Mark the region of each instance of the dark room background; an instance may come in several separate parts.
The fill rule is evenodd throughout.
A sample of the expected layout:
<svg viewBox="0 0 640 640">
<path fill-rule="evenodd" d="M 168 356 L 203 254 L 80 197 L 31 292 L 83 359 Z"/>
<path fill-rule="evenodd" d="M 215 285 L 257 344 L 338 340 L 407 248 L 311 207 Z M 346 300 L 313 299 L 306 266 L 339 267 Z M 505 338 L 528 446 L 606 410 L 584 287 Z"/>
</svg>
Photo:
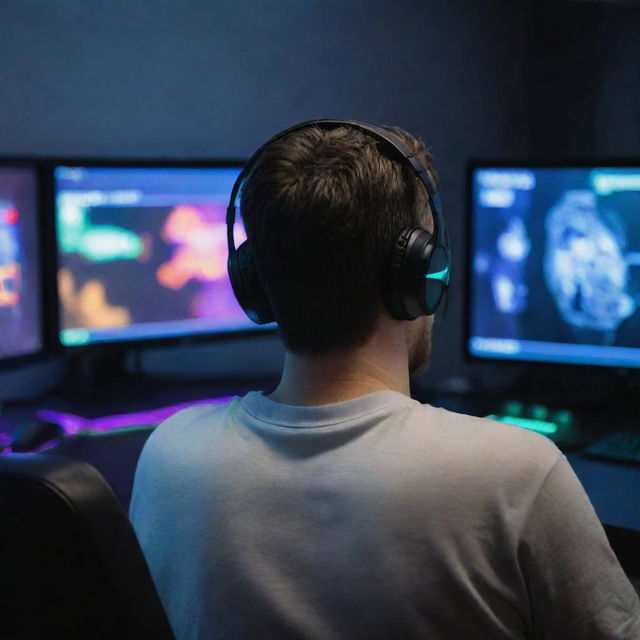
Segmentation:
<svg viewBox="0 0 640 640">
<path fill-rule="evenodd" d="M 450 380 L 470 375 L 484 380 L 512 375 L 516 370 L 464 364 L 462 347 L 465 169 L 468 159 L 621 157 L 640 156 L 640 6 L 633 2 L 489 0 L 140 0 L 3 0 L 0 4 L 0 154 L 169 158 L 244 158 L 277 130 L 302 120 L 323 117 L 343 117 L 397 124 L 424 138 L 434 154 L 441 177 L 443 200 L 457 265 L 448 312 L 437 324 L 433 364 L 423 383 L 435 386 L 453 384 Z M 159 372 L 178 367 L 186 373 L 277 373 L 282 355 L 276 339 L 262 338 L 184 349 L 177 366 L 174 352 L 164 350 L 145 354 L 145 365 Z M 17 383 L 5 374 L 4 387 Z"/>
</svg>

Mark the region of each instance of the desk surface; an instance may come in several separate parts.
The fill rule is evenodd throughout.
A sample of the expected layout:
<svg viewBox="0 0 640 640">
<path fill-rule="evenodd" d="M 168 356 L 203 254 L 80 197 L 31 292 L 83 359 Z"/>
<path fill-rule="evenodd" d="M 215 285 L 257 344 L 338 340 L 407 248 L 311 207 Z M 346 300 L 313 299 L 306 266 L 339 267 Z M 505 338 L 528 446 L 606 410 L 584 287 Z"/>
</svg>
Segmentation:
<svg viewBox="0 0 640 640">
<path fill-rule="evenodd" d="M 625 465 L 590 459 L 578 454 L 568 454 L 567 458 L 584 487 L 601 521 L 605 524 L 632 529 L 640 531 L 640 466 Z"/>
<path fill-rule="evenodd" d="M 86 397 L 82 400 L 57 397 L 49 397 L 36 406 L 22 406 L 6 411 L 4 417 L 11 427 L 18 421 L 31 418 L 37 409 L 48 408 L 70 411 L 78 410 L 79 414 L 89 417 L 170 404 L 177 401 L 188 401 L 204 397 L 213 397 L 235 393 L 242 394 L 250 388 L 268 388 L 273 381 L 254 381 L 244 385 L 174 385 L 168 384 L 156 389 L 154 394 L 139 394 L 134 391 L 98 398 Z M 573 452 L 566 455 L 569 461 L 583 485 L 599 517 L 604 524 L 640 531 L 640 466 L 631 466 L 590 459 Z M 130 488 L 137 458 L 146 438 L 145 434 L 134 434 L 129 437 L 121 436 L 115 439 L 107 438 L 99 441 L 78 443 L 70 447 L 69 454 L 75 453 L 97 467 L 115 487 L 124 503 L 128 503 Z M 473 403 L 458 397 L 440 397 L 433 403 L 460 412 L 481 415 L 486 407 L 478 407 L 478 411 L 474 411 Z M 419 398 L 428 402 L 436 398 Z"/>
</svg>

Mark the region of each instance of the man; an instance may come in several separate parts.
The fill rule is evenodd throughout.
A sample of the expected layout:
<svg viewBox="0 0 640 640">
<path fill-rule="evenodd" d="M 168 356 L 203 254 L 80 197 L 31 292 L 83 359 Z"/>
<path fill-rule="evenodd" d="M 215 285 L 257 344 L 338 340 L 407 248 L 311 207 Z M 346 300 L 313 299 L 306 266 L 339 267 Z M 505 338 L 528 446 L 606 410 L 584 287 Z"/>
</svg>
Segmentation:
<svg viewBox="0 0 640 640">
<path fill-rule="evenodd" d="M 441 293 L 429 302 L 432 281 L 444 290 L 448 265 L 433 265 L 434 255 L 447 256 L 446 237 L 433 184 L 435 174 L 430 157 L 418 140 L 398 129 L 368 129 L 365 124 L 325 122 L 300 126 L 272 140 L 250 161 L 240 201 L 249 243 L 231 251 L 231 277 L 243 307 L 261 321 L 274 314 L 287 350 L 281 382 L 269 396 L 255 391 L 226 405 L 195 407 L 170 418 L 154 432 L 141 455 L 130 515 L 177 638 L 273 639 L 515 638 L 640 638 L 640 602 L 616 559 L 586 495 L 563 455 L 548 439 L 525 430 L 422 405 L 409 397 L 409 376 L 428 364 L 433 313 Z M 407 289 L 425 287 L 421 310 L 412 314 Z M 411 254 L 415 237 L 420 251 Z"/>
</svg>

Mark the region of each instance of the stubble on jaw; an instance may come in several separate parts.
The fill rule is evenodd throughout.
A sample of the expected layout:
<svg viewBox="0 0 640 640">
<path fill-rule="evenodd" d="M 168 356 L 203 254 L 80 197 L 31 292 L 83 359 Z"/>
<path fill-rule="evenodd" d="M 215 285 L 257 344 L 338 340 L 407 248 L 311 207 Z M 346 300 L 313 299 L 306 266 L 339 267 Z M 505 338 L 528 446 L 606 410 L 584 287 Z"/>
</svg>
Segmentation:
<svg viewBox="0 0 640 640">
<path fill-rule="evenodd" d="M 412 376 L 425 372 L 429 367 L 431 356 L 431 343 L 433 322 L 431 317 L 424 317 L 419 320 L 420 323 L 416 330 L 409 354 L 409 373 Z"/>
</svg>

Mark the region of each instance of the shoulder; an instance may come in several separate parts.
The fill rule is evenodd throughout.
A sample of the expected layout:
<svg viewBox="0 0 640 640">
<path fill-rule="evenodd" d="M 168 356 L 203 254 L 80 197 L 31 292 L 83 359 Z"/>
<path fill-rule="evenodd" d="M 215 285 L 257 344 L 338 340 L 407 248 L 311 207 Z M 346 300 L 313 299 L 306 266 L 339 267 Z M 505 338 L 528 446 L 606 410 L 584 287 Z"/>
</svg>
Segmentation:
<svg viewBox="0 0 640 640">
<path fill-rule="evenodd" d="M 495 446 L 500 445 L 521 450 L 526 450 L 532 447 L 536 450 L 542 450 L 548 453 L 556 452 L 557 448 L 551 440 L 544 436 L 530 430 L 507 423 L 500 422 L 489 418 L 469 415 L 413 401 L 407 406 L 410 410 L 409 418 L 413 421 L 422 425 L 427 424 L 437 433 L 446 434 L 451 440 L 459 440 L 492 442 Z"/>
<path fill-rule="evenodd" d="M 420 439 L 428 444 L 431 453 L 430 457 L 438 456 L 456 469 L 457 473 L 471 481 L 492 484 L 509 484 L 513 486 L 523 483 L 541 484 L 562 454 L 554 443 L 545 436 L 517 426 L 499 422 L 489 419 L 462 414 L 414 402 L 408 418 L 412 429 L 421 433 Z"/>
<path fill-rule="evenodd" d="M 225 418 L 239 399 L 235 398 L 229 402 L 217 404 L 201 404 L 189 407 L 178 412 L 162 422 L 156 427 L 146 442 L 141 455 L 141 460 L 151 457 L 162 456 L 165 452 L 171 456 L 189 444 L 195 444 L 205 438 L 211 430 L 211 426 Z"/>
</svg>

